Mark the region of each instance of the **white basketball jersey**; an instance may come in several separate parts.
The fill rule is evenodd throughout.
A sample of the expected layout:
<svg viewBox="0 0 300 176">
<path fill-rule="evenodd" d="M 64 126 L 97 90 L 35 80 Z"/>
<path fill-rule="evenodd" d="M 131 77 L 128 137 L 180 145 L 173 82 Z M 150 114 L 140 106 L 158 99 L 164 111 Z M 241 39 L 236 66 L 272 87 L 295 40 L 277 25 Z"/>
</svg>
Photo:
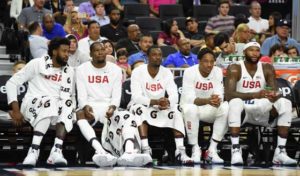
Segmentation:
<svg viewBox="0 0 300 176">
<path fill-rule="evenodd" d="M 237 92 L 246 93 L 248 93 L 257 92 L 265 88 L 266 82 L 262 66 L 262 63 L 260 62 L 257 63 L 257 68 L 256 72 L 252 78 L 250 74 L 249 74 L 245 66 L 244 61 L 240 61 L 241 69 L 241 77 L 237 84 L 236 88 Z"/>
</svg>

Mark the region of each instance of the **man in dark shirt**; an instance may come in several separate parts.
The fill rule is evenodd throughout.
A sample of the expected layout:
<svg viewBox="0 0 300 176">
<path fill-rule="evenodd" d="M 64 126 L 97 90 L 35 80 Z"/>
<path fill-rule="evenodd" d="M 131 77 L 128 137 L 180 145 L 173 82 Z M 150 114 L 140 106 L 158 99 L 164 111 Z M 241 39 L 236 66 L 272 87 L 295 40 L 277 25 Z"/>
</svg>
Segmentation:
<svg viewBox="0 0 300 176">
<path fill-rule="evenodd" d="M 186 30 L 185 37 L 190 39 L 191 40 L 190 42 L 193 47 L 200 47 L 204 44 L 205 44 L 203 32 L 200 32 L 198 29 L 198 23 L 196 19 L 191 17 L 187 17 L 185 22 L 186 26 Z"/>
<path fill-rule="evenodd" d="M 123 48 L 127 48 L 126 49 L 129 55 L 131 55 L 140 51 L 140 49 L 138 45 L 139 40 L 142 34 L 138 25 L 134 24 L 132 24 L 128 26 L 127 31 L 128 39 L 127 37 L 120 40 L 116 45 L 116 50 Z"/>
<path fill-rule="evenodd" d="M 112 41 L 114 42 L 118 42 L 118 40 L 122 38 L 127 37 L 126 29 L 122 26 L 122 24 L 120 20 L 120 10 L 116 8 L 111 10 L 109 15 L 110 21 L 110 23 L 101 27 L 101 32 L 100 30 L 101 36 L 102 36 L 106 37 Z"/>
</svg>

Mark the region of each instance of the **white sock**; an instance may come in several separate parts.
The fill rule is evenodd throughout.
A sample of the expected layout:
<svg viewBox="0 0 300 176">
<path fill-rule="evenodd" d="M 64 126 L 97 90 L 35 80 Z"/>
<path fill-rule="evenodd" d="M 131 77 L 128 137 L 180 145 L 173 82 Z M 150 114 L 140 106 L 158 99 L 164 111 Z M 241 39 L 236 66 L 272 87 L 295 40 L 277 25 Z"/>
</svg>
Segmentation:
<svg viewBox="0 0 300 176">
<path fill-rule="evenodd" d="M 125 146 L 125 152 L 129 153 L 133 153 L 134 151 L 134 144 L 132 140 L 127 140 Z"/>
<path fill-rule="evenodd" d="M 147 147 L 149 146 L 148 139 L 149 138 L 145 138 L 141 140 L 141 144 L 142 148 Z"/>
<path fill-rule="evenodd" d="M 60 139 L 56 137 L 54 143 L 55 148 L 57 144 L 61 146 L 63 145 L 63 140 Z M 59 147 L 58 146 L 58 148 L 59 148 Z"/>
<path fill-rule="evenodd" d="M 281 138 L 279 135 L 277 138 L 277 147 L 280 146 L 286 146 L 287 139 L 285 138 Z"/>
<path fill-rule="evenodd" d="M 217 151 L 217 148 L 218 142 L 217 142 L 212 139 L 211 138 L 209 149 L 207 150 L 212 151 Z"/>
<path fill-rule="evenodd" d="M 40 146 L 41 142 L 43 138 L 43 136 L 41 136 L 33 135 L 32 144 L 35 145 Z"/>
<path fill-rule="evenodd" d="M 91 126 L 88 122 L 88 121 L 84 119 L 81 119 L 77 121 L 78 127 L 79 125 L 80 130 L 83 135 L 87 140 L 89 143 L 91 139 L 96 138 L 96 136 L 95 132 Z M 103 148 L 98 140 L 93 140 L 91 146 L 95 149 L 97 153 L 103 153 L 105 152 Z"/>
<path fill-rule="evenodd" d="M 231 136 L 231 141 L 232 145 L 240 144 L 239 143 L 239 137 L 240 136 L 236 137 Z"/>
<path fill-rule="evenodd" d="M 175 142 L 177 150 L 180 146 L 181 147 L 184 146 L 183 137 L 181 138 L 175 138 Z"/>
</svg>

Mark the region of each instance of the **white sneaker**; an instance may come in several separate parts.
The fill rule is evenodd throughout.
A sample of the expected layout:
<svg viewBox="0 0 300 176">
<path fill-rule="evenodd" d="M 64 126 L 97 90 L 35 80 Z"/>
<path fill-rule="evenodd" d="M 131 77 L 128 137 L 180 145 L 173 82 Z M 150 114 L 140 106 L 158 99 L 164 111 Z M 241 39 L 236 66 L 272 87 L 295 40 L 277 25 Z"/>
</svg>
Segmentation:
<svg viewBox="0 0 300 176">
<path fill-rule="evenodd" d="M 200 164 L 201 162 L 201 158 L 202 152 L 200 147 L 193 147 L 192 150 L 192 156 L 191 157 L 194 162 L 195 163 Z"/>
<path fill-rule="evenodd" d="M 235 147 L 231 149 L 231 164 L 234 165 L 242 165 L 243 163 L 242 152 L 240 147 L 238 146 L 239 147 Z"/>
<path fill-rule="evenodd" d="M 221 158 L 220 157 L 217 152 L 216 150 L 206 150 L 205 154 L 204 159 L 207 163 L 214 164 L 223 164 L 224 162 L 225 161 Z"/>
<path fill-rule="evenodd" d="M 117 160 L 118 159 L 114 156 L 108 153 L 95 153 L 93 157 L 92 158 L 92 159 L 96 165 L 100 166 L 101 167 L 114 166 L 116 164 Z"/>
<path fill-rule="evenodd" d="M 181 164 L 186 165 L 190 165 L 194 164 L 194 160 L 187 156 L 185 149 L 185 148 L 183 145 L 181 148 L 180 146 L 177 150 L 176 148 L 175 155 L 175 159 L 181 163 Z"/>
<path fill-rule="evenodd" d="M 291 158 L 287 155 L 286 150 L 284 146 L 280 146 L 276 148 L 274 154 L 273 160 L 273 164 L 280 165 L 296 165 L 297 163 L 297 161 Z"/>
<path fill-rule="evenodd" d="M 50 154 L 47 160 L 47 164 L 54 165 L 67 166 L 67 161 L 64 157 L 62 153 L 62 150 L 59 148 L 55 147 L 54 146 L 51 150 Z"/>
<path fill-rule="evenodd" d="M 146 165 L 150 163 L 152 164 L 153 160 L 151 156 L 152 154 L 152 149 L 148 146 L 142 148 L 142 153 L 144 156 L 144 161 L 143 165 Z"/>
<path fill-rule="evenodd" d="M 30 147 L 27 155 L 23 162 L 23 165 L 26 165 L 35 166 L 39 156 L 39 148 L 38 150 L 34 149 L 33 149 Z"/>
<path fill-rule="evenodd" d="M 145 154 L 135 153 L 125 153 L 120 157 L 118 159 L 117 164 L 120 166 L 134 166 L 138 167 L 139 166 L 143 166 L 144 164 L 144 159 L 146 155 Z"/>
</svg>

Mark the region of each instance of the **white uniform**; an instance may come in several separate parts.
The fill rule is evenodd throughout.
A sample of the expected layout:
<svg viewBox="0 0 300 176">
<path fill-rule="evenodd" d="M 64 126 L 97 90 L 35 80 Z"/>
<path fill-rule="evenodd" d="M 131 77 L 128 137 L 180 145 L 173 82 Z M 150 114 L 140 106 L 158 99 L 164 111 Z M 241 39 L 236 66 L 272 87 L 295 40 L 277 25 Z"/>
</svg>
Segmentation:
<svg viewBox="0 0 300 176">
<path fill-rule="evenodd" d="M 185 70 L 183 78 L 183 87 L 181 100 L 180 104 L 183 110 L 183 115 L 187 132 L 189 144 L 193 145 L 198 143 L 199 120 L 210 123 L 214 123 L 214 128 L 212 138 L 216 140 L 221 141 L 223 137 L 227 130 L 227 119 L 228 111 L 229 107 L 227 102 L 222 102 L 218 108 L 212 106 L 208 104 L 202 106 L 198 106 L 193 103 L 196 98 L 200 98 L 204 99 L 208 98 L 213 94 L 219 95 L 219 96 L 223 101 L 224 94 L 223 79 L 223 75 L 222 70 L 218 67 L 214 66 L 210 74 L 206 77 L 202 76 L 199 70 L 199 65 L 195 65 Z"/>
<path fill-rule="evenodd" d="M 24 116 L 25 120 L 29 121 L 33 127 L 38 123 L 41 119 L 51 117 L 51 122 L 53 125 L 59 122 L 63 122 L 66 124 L 69 120 L 72 126 L 74 118 L 67 119 L 63 119 L 59 115 L 59 109 L 62 105 L 60 100 L 62 81 L 62 69 L 52 67 L 53 74 L 50 76 L 46 76 L 42 74 L 42 70 L 41 65 L 45 62 L 44 57 L 31 60 L 24 68 L 17 73 L 7 82 L 6 86 L 7 90 L 8 104 L 12 103 L 13 101 L 17 101 L 17 86 L 21 85 L 25 82 L 28 82 L 28 89 L 24 98 L 21 108 L 21 112 Z M 70 78 L 73 79 L 73 73 Z"/>
<path fill-rule="evenodd" d="M 140 117 L 141 122 L 138 122 L 138 127 L 143 121 L 147 121 L 150 125 L 158 127 L 167 127 L 178 130 L 183 134 L 185 134 L 185 131 L 182 116 L 179 110 L 178 104 L 178 98 L 177 87 L 174 81 L 173 76 L 170 70 L 164 67 L 160 66 L 159 71 L 155 77 L 156 78 L 152 78 L 149 73 L 147 67 L 148 65 L 144 64 L 133 70 L 131 77 L 131 81 L 132 103 L 134 104 L 131 108 L 131 112 L 133 112 L 136 116 Z M 151 99 L 157 99 L 165 97 L 166 93 L 168 94 L 168 98 L 170 102 L 170 109 L 160 111 L 157 107 L 150 107 L 150 103 Z"/>
<path fill-rule="evenodd" d="M 255 125 L 270 126 L 275 126 L 277 123 L 277 126 L 290 126 L 292 117 L 292 106 L 290 101 L 284 98 L 279 98 L 276 102 L 272 103 L 266 98 L 245 100 L 245 101 L 239 98 L 235 98 L 229 101 L 229 127 L 241 127 L 241 114 L 244 109 L 246 114 L 243 124 L 247 122 Z M 237 83 L 236 90 L 237 92 L 246 93 L 251 93 L 258 92 L 261 90 L 263 90 L 266 85 L 266 82 L 263 70 L 263 66 L 261 62 L 257 62 L 257 70 L 254 76 L 252 78 L 247 70 L 243 61 L 240 61 L 239 63 L 241 67 L 241 75 L 240 79 Z M 269 124 L 269 113 L 272 108 L 274 106 L 278 112 L 279 116 L 273 123 Z"/>
<path fill-rule="evenodd" d="M 84 106 L 88 105 L 92 107 L 94 113 L 95 121 L 93 125 L 99 121 L 104 124 L 102 136 L 102 146 L 116 156 L 120 156 L 123 152 L 123 145 L 127 139 L 134 139 L 136 138 L 139 143 L 140 141 L 137 126 L 131 124 L 136 124 L 132 115 L 127 111 L 120 111 L 116 110 L 113 116 L 109 120 L 105 117 L 108 109 L 110 105 L 114 105 L 119 108 L 121 97 L 122 77 L 122 73 L 121 68 L 114 64 L 106 61 L 106 66 L 103 68 L 95 68 L 91 62 L 85 62 L 76 69 L 76 73 L 78 96 L 79 107 L 81 110 Z"/>
</svg>

